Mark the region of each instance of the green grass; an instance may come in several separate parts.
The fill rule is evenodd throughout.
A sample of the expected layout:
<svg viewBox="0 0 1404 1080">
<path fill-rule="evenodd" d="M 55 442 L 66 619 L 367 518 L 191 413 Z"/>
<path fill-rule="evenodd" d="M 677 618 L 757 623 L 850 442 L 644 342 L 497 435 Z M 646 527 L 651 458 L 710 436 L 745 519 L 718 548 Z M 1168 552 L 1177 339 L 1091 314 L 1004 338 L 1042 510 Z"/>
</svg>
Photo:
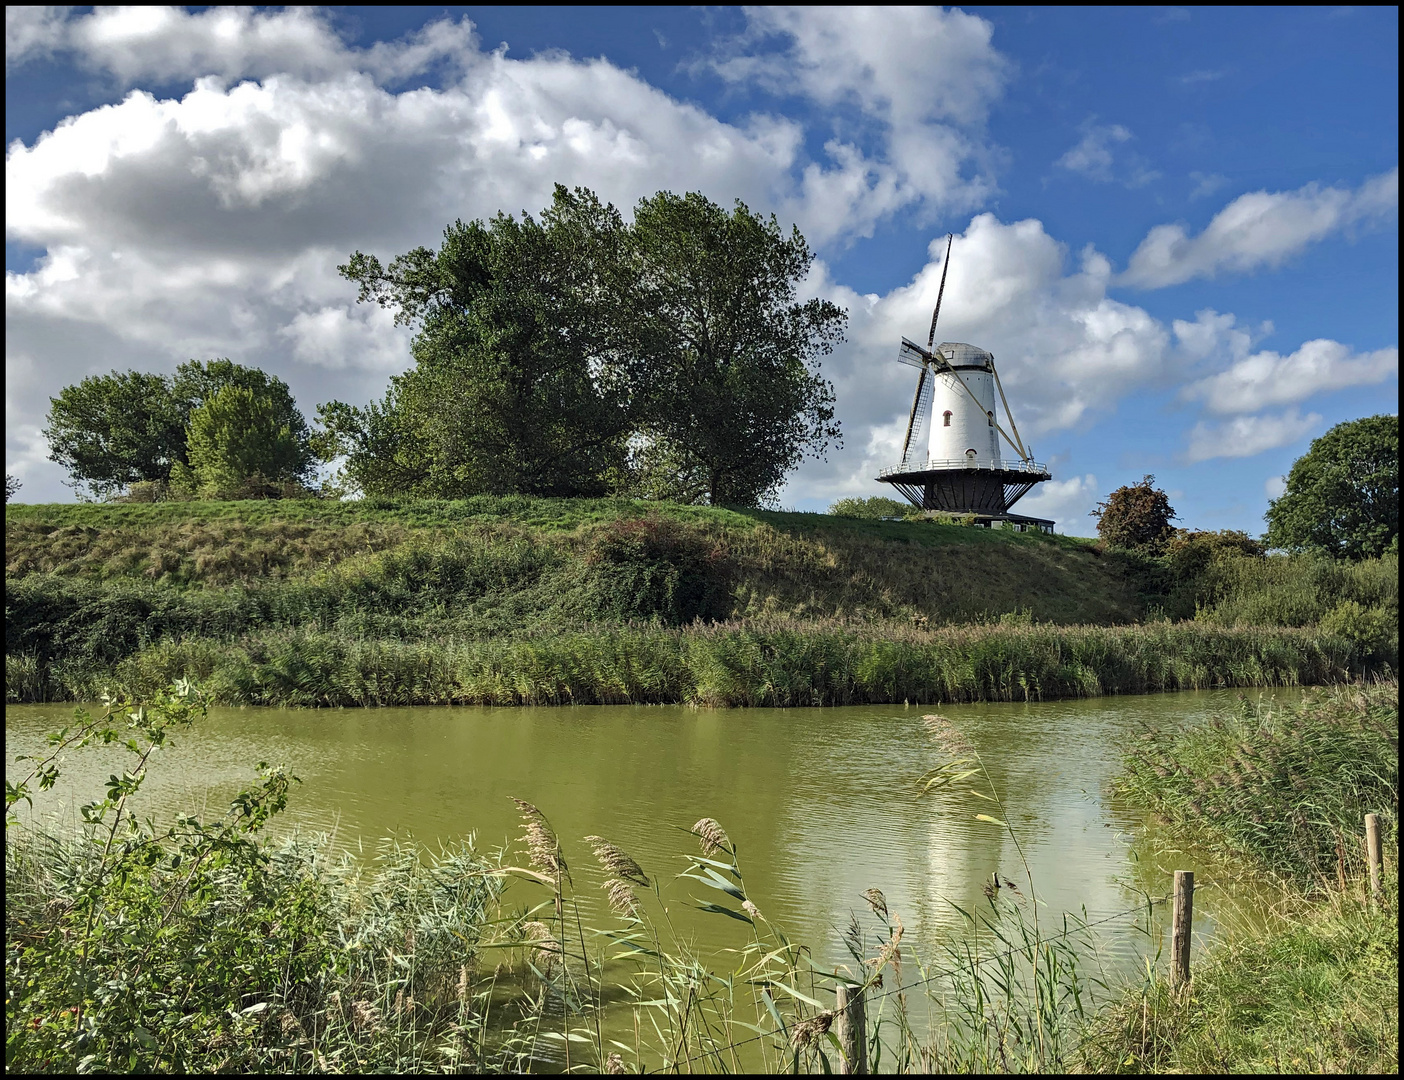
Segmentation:
<svg viewBox="0 0 1404 1080">
<path fill-rule="evenodd" d="M 1212 1075 L 1228 1073 L 1317 1073 L 1394 1074 L 1398 1072 L 1398 889 L 1393 887 L 1377 909 L 1355 900 L 1312 906 L 1279 920 L 1272 930 L 1247 935 L 1216 946 L 1206 957 L 1196 959 L 1189 995 L 1175 995 L 1163 981 L 1129 995 L 1100 1018 L 1095 1035 L 1084 1046 L 1083 1069 L 1093 1072 L 1164 1072 Z"/>
<path fill-rule="evenodd" d="M 116 662 L 39 661 L 21 656 L 7 656 L 7 696 L 12 700 L 93 700 L 105 689 L 145 695 L 181 677 L 199 678 L 219 703 L 314 706 L 686 703 L 707 706 L 812 706 L 899 702 L 928 703 L 1075 697 L 1231 686 L 1314 684 L 1339 679 L 1354 659 L 1350 642 L 1304 630 L 1263 628 L 1235 629 L 1159 623 L 1138 627 L 1062 627 L 1011 622 L 929 629 L 878 624 L 775 620 L 672 628 L 654 623 L 595 627 L 515 639 L 403 640 L 275 630 L 224 643 L 206 638 L 157 641 Z"/>
<path fill-rule="evenodd" d="M 803 704 L 1067 696 L 1204 686 L 1324 682 L 1397 667 L 1397 558 L 1349 567 L 1304 560 L 1213 560 L 1182 581 L 1172 566 L 1070 538 L 909 521 L 592 500 L 479 497 L 460 501 L 308 500 L 6 507 L 7 700 L 81 699 L 110 684 L 145 692 L 184 672 L 212 678 L 222 700 L 322 704 L 615 701 Z M 1200 616 L 1170 630 L 1147 614 L 1172 609 Z M 1099 637 L 1092 629 L 1141 625 L 1145 631 Z M 1005 621 L 999 634 L 970 629 Z"/>
<path fill-rule="evenodd" d="M 1159 979 L 1128 993 L 1101 1016 L 1083 1050 L 1087 1069 L 1102 1072 L 1309 1072 L 1398 1073 L 1398 684 L 1389 682 L 1331 689 L 1284 709 L 1244 705 L 1237 713 L 1182 732 L 1151 732 L 1127 759 L 1122 791 L 1132 802 L 1158 814 L 1176 834 L 1221 850 L 1243 876 L 1267 880 L 1282 889 L 1283 899 L 1265 927 L 1245 929 L 1195 959 L 1189 993 L 1173 992 Z M 1362 822 L 1366 813 L 1379 814 L 1385 834 L 1383 892 L 1377 900 L 1368 899 Z"/>
<path fill-rule="evenodd" d="M 1127 757 L 1118 789 L 1130 801 L 1151 811 L 1174 828 L 1186 830 L 1225 853 L 1247 859 L 1258 872 L 1282 875 L 1299 888 L 1336 889 L 1342 871 L 1359 879 L 1364 867 L 1358 838 L 1365 813 L 1376 813 L 1391 824 L 1398 814 L 1398 682 L 1317 692 L 1301 703 L 1281 706 L 1243 701 L 1238 712 L 1183 731 L 1161 730 L 1145 733 L 1135 753 Z"/>
</svg>

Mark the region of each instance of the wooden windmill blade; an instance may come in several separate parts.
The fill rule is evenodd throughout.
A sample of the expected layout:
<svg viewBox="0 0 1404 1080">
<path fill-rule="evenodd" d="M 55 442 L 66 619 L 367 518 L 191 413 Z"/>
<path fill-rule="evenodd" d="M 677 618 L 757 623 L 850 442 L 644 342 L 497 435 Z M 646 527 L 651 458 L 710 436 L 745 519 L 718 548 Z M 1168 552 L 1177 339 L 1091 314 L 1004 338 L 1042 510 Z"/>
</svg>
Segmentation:
<svg viewBox="0 0 1404 1080">
<path fill-rule="evenodd" d="M 901 456 L 901 460 L 904 465 L 910 460 L 914 448 L 920 447 L 931 410 L 934 393 L 935 374 L 925 366 L 923 366 L 918 382 L 911 409 Z"/>
<path fill-rule="evenodd" d="M 903 337 L 897 358 L 899 362 L 924 370 L 933 358 L 933 354 L 907 338 Z"/>
</svg>

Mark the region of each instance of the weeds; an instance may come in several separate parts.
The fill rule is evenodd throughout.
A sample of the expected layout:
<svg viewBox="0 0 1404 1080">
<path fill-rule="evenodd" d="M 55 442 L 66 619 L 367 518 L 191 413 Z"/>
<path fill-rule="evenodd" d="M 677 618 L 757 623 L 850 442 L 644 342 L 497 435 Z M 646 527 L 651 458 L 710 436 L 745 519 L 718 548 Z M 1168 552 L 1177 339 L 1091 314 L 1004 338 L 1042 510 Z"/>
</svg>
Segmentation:
<svg viewBox="0 0 1404 1080">
<path fill-rule="evenodd" d="M 1150 732 L 1127 758 L 1122 790 L 1131 800 L 1163 816 L 1172 828 L 1218 848 L 1236 860 L 1244 874 L 1278 882 L 1283 896 L 1265 927 L 1245 929 L 1195 965 L 1189 994 L 1173 994 L 1164 981 L 1149 977 L 1141 990 L 1127 992 L 1100 1017 L 1085 1046 L 1083 1066 L 1093 1071 L 1396 1073 L 1398 1069 L 1398 685 L 1392 682 L 1338 688 L 1311 696 L 1299 705 L 1275 709 L 1243 700 L 1237 713 L 1184 732 Z M 1367 897 L 1362 827 L 1365 812 L 1379 814 L 1386 830 L 1384 892 L 1378 899 Z"/>
<path fill-rule="evenodd" d="M 97 657 L 42 660 L 18 656 L 6 663 L 9 700 L 91 700 L 107 687 L 138 695 L 151 693 L 179 677 L 199 678 L 217 703 L 322 706 L 440 704 L 568 704 L 685 703 L 706 706 L 822 706 L 906 701 L 917 703 L 1032 700 L 1234 686 L 1323 684 L 1345 679 L 1359 662 L 1350 641 L 1306 629 L 1228 628 L 1163 623 L 1107 628 L 995 623 L 920 630 L 909 625 L 773 620 L 672 628 L 655 623 L 597 626 L 525 637 L 410 640 L 273 629 L 227 641 L 203 636 L 159 640 L 117 660 L 101 654 L 123 640 L 111 609 L 105 635 L 83 630 L 76 615 L 53 625 L 90 634 Z"/>
<path fill-rule="evenodd" d="M 1126 770 L 1118 785 L 1123 795 L 1181 829 L 1192 828 L 1200 839 L 1226 853 L 1251 860 L 1258 871 L 1284 876 L 1299 888 L 1337 891 L 1346 876 L 1359 880 L 1364 863 L 1359 837 L 1364 814 L 1374 812 L 1393 828 L 1398 816 L 1398 685 L 1394 683 L 1341 687 L 1314 693 L 1298 704 L 1276 706 L 1241 698 L 1238 711 L 1186 731 L 1148 731 L 1126 762 Z"/>
</svg>

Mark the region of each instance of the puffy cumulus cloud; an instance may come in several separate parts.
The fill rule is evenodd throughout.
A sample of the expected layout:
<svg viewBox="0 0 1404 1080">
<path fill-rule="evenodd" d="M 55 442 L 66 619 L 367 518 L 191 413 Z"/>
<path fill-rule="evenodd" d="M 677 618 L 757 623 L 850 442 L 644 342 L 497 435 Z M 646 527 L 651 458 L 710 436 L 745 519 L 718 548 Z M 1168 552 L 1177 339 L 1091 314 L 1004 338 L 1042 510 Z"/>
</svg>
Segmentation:
<svg viewBox="0 0 1404 1080">
<path fill-rule="evenodd" d="M 1294 408 L 1277 415 L 1241 416 L 1218 425 L 1201 421 L 1189 432 L 1185 460 L 1194 463 L 1219 458 L 1251 457 L 1268 450 L 1292 444 L 1320 429 L 1323 419 L 1320 414 L 1312 413 L 1303 416 Z"/>
<path fill-rule="evenodd" d="M 1286 477 L 1281 475 L 1267 477 L 1264 486 L 1264 492 L 1269 500 L 1274 500 L 1279 498 L 1285 493 L 1287 485 Z"/>
<path fill-rule="evenodd" d="M 1352 386 L 1378 384 L 1398 375 L 1398 348 L 1392 347 L 1356 355 L 1346 344 L 1318 338 L 1304 343 L 1295 351 L 1285 356 L 1273 351 L 1263 351 L 1239 357 L 1227 370 L 1191 383 L 1183 389 L 1182 396 L 1189 400 L 1202 400 L 1210 412 L 1222 414 L 1255 412 L 1263 408 L 1301 402 L 1315 395 Z M 1235 353 L 1242 348 L 1242 338 L 1238 338 L 1233 345 Z"/>
<path fill-rule="evenodd" d="M 1068 252 L 1035 219 L 1006 223 L 982 213 L 954 242 L 937 340 L 973 342 L 992 350 L 1021 433 L 1027 444 L 1111 410 L 1129 392 L 1166 381 L 1173 373 L 1171 336 L 1165 327 L 1143 310 L 1111 299 L 1105 294 L 1111 274 L 1107 260 L 1090 247 L 1082 252 L 1075 269 L 1067 270 Z M 828 279 L 821 266 L 809 287 L 849 310 L 848 338 L 825 365 L 825 374 L 834 381 L 846 443 L 825 462 L 809 461 L 800 466 L 786 491 L 787 499 L 801 490 L 829 499 L 872 492 L 874 476 L 899 459 L 916 373 L 895 361 L 901 336 L 924 341 L 940 284 L 945 245 L 943 237 L 932 242 L 929 261 L 909 283 L 883 296 L 861 295 Z"/>
<path fill-rule="evenodd" d="M 993 25 L 975 15 L 932 8 L 832 7 L 788 8 L 747 8 L 747 32 L 721 46 L 706 65 L 729 82 L 756 86 L 778 96 L 800 96 L 834 111 L 836 134 L 824 147 L 831 165 L 812 163 L 805 168 L 801 189 L 784 207 L 820 242 L 835 235 L 834 222 L 842 222 L 850 235 L 870 235 L 874 224 L 903 207 L 918 205 L 925 220 L 938 210 L 970 210 L 982 204 L 996 189 L 990 166 L 999 153 L 984 140 L 983 125 L 990 106 L 1000 96 L 1012 70 L 1009 62 L 992 45 Z M 866 155 L 858 144 L 877 131 L 879 147 L 874 156 Z M 844 128 L 845 108 L 856 109 L 861 120 Z"/>
<path fill-rule="evenodd" d="M 1246 272 L 1262 267 L 1274 267 L 1328 236 L 1354 226 L 1373 226 L 1398 214 L 1398 167 L 1370 179 L 1354 191 L 1311 183 L 1293 192 L 1254 192 L 1237 197 L 1219 212 L 1199 235 L 1191 238 L 1183 224 L 1154 226 L 1135 251 L 1118 284 L 1154 289 L 1224 272 Z"/>
<path fill-rule="evenodd" d="M 868 230 L 883 215 L 924 202 L 945 209 L 976 204 L 992 186 L 960 172 L 985 153 L 978 130 L 1008 68 L 990 45 L 990 24 L 959 12 L 763 11 L 750 15 L 760 32 L 785 36 L 807 96 L 827 103 L 850 98 L 883 135 L 876 159 L 856 142 L 830 139 L 822 162 L 809 159 L 800 123 L 759 113 L 729 124 L 603 60 L 579 61 L 558 52 L 520 61 L 480 49 L 468 20 L 435 22 L 401 40 L 361 49 L 346 46 L 323 15 L 306 9 L 102 9 L 11 14 L 7 28 L 11 62 L 57 51 L 134 88 L 112 103 L 69 118 L 31 143 L 14 142 L 6 153 L 6 237 L 43 252 L 26 273 L 7 273 L 7 459 L 48 477 L 28 493 L 58 495 L 56 466 L 29 467 L 45 455 L 37 430 L 51 397 L 66 383 L 117 367 L 167 371 L 188 357 L 225 356 L 275 372 L 288 381 L 307 412 L 332 396 L 361 402 L 384 391 L 386 375 L 409 363 L 406 331 L 354 300 L 354 290 L 334 269 L 355 248 L 387 256 L 437 241 L 445 222 L 548 205 L 555 181 L 585 185 L 625 209 L 658 189 L 699 190 L 726 204 L 736 197 L 799 223 L 814 244 Z M 437 86 L 398 90 L 393 80 L 437 65 Z M 193 86 L 179 97 L 157 97 L 141 84 L 188 79 Z M 912 81 L 906 73 L 923 57 L 937 60 L 932 77 Z M 886 310 L 912 303 L 904 292 Z"/>
<path fill-rule="evenodd" d="M 548 205 L 554 181 L 583 184 L 625 207 L 660 188 L 701 190 L 724 203 L 739 195 L 755 206 L 772 207 L 793 193 L 798 128 L 780 119 L 728 125 L 603 61 L 577 62 L 562 54 L 518 62 L 492 52 L 476 56 L 461 79 L 442 88 L 393 93 L 364 72 L 351 71 L 315 80 L 284 74 L 229 86 L 205 77 L 180 99 L 160 99 L 142 90 L 63 122 L 29 146 L 17 141 L 6 150 L 7 237 L 43 251 L 28 273 L 7 273 L 7 458 L 13 462 L 42 461 L 37 423 L 62 385 L 116 366 L 165 371 L 188 357 L 226 356 L 275 371 L 293 387 L 306 411 L 332 396 L 361 400 L 383 392 L 386 371 L 409 364 L 405 335 L 354 302 L 355 291 L 334 269 L 357 247 L 386 256 L 437 241 L 445 222 Z M 46 466 L 50 491 L 57 496 L 57 467 Z"/>
</svg>

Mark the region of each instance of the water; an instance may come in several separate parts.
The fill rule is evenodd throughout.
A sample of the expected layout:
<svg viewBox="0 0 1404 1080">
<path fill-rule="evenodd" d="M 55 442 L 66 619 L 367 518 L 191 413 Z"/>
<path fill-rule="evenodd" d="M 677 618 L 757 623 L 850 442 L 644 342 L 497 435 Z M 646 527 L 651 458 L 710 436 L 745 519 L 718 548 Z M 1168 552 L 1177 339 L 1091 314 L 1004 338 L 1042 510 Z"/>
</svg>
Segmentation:
<svg viewBox="0 0 1404 1080">
<path fill-rule="evenodd" d="M 220 814 L 260 760 L 286 764 L 301 778 L 279 827 L 332 832 L 336 844 L 353 848 L 392 833 L 433 845 L 474 834 L 481 849 L 509 844 L 522 832 L 512 796 L 537 804 L 559 834 L 589 921 L 609 923 L 586 835 L 602 835 L 630 853 L 661 885 L 673 920 L 705 955 L 745 944 L 745 925 L 691 908 L 690 901 L 724 899 L 692 881 L 674 879 L 697 844 L 684 831 L 704 815 L 719 820 L 736 844 L 751 898 L 768 918 L 814 950 L 817 966 L 829 968 L 848 959 L 839 934 L 853 912 L 866 913 L 862 890 L 877 886 L 906 925 L 905 945 L 930 953 L 963 931 L 958 906 L 972 910 L 995 870 L 1028 892 L 1024 865 L 1007 831 L 974 815 L 1005 816 L 1020 840 L 1047 925 L 1067 910 L 1100 921 L 1170 892 L 1171 869 L 1195 869 L 1208 889 L 1195 900 L 1196 936 L 1203 942 L 1237 901 L 1216 889 L 1215 870 L 1184 853 L 1156 857 L 1142 837 L 1143 818 L 1108 792 L 1123 750 L 1144 727 L 1191 722 L 1232 705 L 1237 693 L 1227 690 L 1042 703 L 945 706 L 938 708 L 979 752 L 1003 808 L 967 792 L 990 790 L 979 775 L 938 797 L 921 796 L 921 779 L 943 759 L 921 719 L 932 708 L 891 706 L 797 710 L 700 710 L 682 707 L 434 708 L 331 710 L 215 709 L 199 728 L 174 738 L 152 767 L 140 811 L 162 817 L 181 811 Z M 36 800 L 36 815 L 76 821 L 76 804 L 93 799 L 124 756 L 105 748 L 73 754 L 57 787 Z M 73 706 L 9 705 L 6 710 L 7 777 L 22 777 L 13 756 L 42 749 L 44 733 L 67 722 Z M 1097 928 L 1110 973 L 1130 974 L 1154 943 L 1132 914 Z M 508 894 L 524 905 L 545 897 L 530 884 L 514 882 Z"/>
</svg>

